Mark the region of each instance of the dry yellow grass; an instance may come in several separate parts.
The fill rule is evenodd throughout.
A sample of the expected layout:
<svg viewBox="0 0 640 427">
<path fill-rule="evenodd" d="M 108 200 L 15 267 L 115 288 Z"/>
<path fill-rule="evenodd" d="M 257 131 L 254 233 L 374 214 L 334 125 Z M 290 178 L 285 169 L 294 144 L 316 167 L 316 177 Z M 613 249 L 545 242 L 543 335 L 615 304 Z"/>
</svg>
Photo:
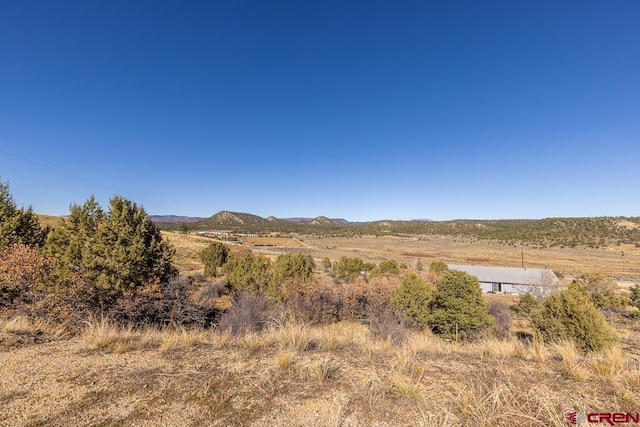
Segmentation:
<svg viewBox="0 0 640 427">
<path fill-rule="evenodd" d="M 176 255 L 173 260 L 181 273 L 188 275 L 198 273 L 203 273 L 204 267 L 199 258 L 199 253 L 215 240 L 210 238 L 192 234 L 184 234 L 176 232 L 161 231 L 162 237 L 170 243 L 176 250 Z"/>
<path fill-rule="evenodd" d="M 412 333 L 403 346 L 375 340 L 363 325 L 346 322 L 328 326 L 312 327 L 289 322 L 275 322 L 261 333 L 235 336 L 215 330 L 169 330 L 122 328 L 101 320 L 88 323 L 84 335 L 76 338 L 7 348 L 0 346 L 0 424 L 10 426 L 45 425 L 234 425 L 267 426 L 309 425 L 326 426 L 394 425 L 458 426 L 473 425 L 490 426 L 563 426 L 566 412 L 595 410 L 630 411 L 637 409 L 640 386 L 638 372 L 627 355 L 618 348 L 587 356 L 578 355 L 571 344 L 544 345 L 492 340 L 469 344 L 445 342 L 429 333 Z M 32 333 L 34 329 L 17 320 L 2 323 L 2 334 Z M 581 376 L 569 374 L 579 367 Z M 543 346 L 546 356 L 539 357 Z"/>
<path fill-rule="evenodd" d="M 297 239 L 292 238 L 274 237 L 243 237 L 242 240 L 242 244 L 251 246 L 260 247 L 266 246 L 270 247 L 287 248 L 303 248 L 307 246 L 304 243 Z"/>
<path fill-rule="evenodd" d="M 39 222 L 40 222 L 41 226 L 46 227 L 48 226 L 54 228 L 58 225 L 59 225 L 62 220 L 63 217 L 59 216 L 50 215 L 42 214 L 36 214 L 37 217 Z"/>
<path fill-rule="evenodd" d="M 16 316 L 8 319 L 0 319 L 0 347 L 8 347 L 19 346 L 30 343 L 35 343 L 62 339 L 67 335 L 67 331 L 62 326 L 51 324 L 42 320 L 34 320 L 24 316 Z"/>
<path fill-rule="evenodd" d="M 573 276 L 586 272 L 598 272 L 625 281 L 640 282 L 640 275 L 636 267 L 640 264 L 640 249 L 632 245 L 612 246 L 598 249 L 582 248 L 538 248 L 518 247 L 492 242 L 472 241 L 446 236 L 402 237 L 388 236 L 384 237 L 364 236 L 357 238 L 333 238 L 314 236 L 304 236 L 304 242 L 314 258 L 320 260 L 326 257 L 335 260 L 342 256 L 357 256 L 369 261 L 378 262 L 385 259 L 395 259 L 413 267 L 419 260 L 426 269 L 432 260 L 442 260 L 449 263 L 460 264 L 470 263 L 518 267 L 522 265 L 522 254 L 526 266 L 533 268 L 542 268 L 547 267 L 561 272 L 566 276 Z M 273 251 L 264 251 L 268 253 L 276 253 Z"/>
<path fill-rule="evenodd" d="M 304 236 L 302 240 L 290 239 L 278 243 L 279 247 L 261 247 L 251 243 L 235 247 L 241 248 L 245 246 L 253 251 L 275 256 L 282 252 L 284 246 L 294 246 L 303 245 L 305 251 L 311 254 L 318 262 L 324 258 L 336 260 L 342 256 L 359 257 L 366 261 L 377 262 L 387 259 L 395 259 L 413 268 L 419 260 L 426 269 L 432 260 L 442 260 L 449 263 L 464 264 L 470 263 L 505 266 L 521 266 L 523 253 L 525 265 L 534 268 L 548 267 L 569 276 L 574 276 L 586 272 L 595 272 L 604 274 L 622 281 L 640 282 L 640 275 L 636 267 L 640 262 L 640 249 L 632 245 L 613 246 L 599 249 L 581 248 L 538 248 L 516 247 L 498 243 L 466 240 L 447 236 L 402 237 L 388 236 L 384 237 L 366 236 L 351 238 Z M 214 240 L 198 235 L 163 232 L 163 236 L 177 248 L 177 264 L 181 271 L 187 273 L 202 272 L 203 268 L 196 254 Z M 251 238 L 255 239 L 279 239 L 277 238 Z"/>
</svg>

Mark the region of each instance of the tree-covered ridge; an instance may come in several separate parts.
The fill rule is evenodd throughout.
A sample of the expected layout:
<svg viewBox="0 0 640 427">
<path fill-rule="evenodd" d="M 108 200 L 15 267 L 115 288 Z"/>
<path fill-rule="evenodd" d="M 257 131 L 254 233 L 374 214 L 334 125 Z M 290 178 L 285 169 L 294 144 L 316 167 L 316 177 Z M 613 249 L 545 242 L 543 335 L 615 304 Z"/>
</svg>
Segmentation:
<svg viewBox="0 0 640 427">
<path fill-rule="evenodd" d="M 592 217 L 588 218 L 549 218 L 532 221 L 496 221 L 487 232 L 485 237 L 481 232 L 477 237 L 493 239 L 508 243 L 516 243 L 520 242 L 545 247 L 599 247 L 618 244 L 640 244 L 640 218 L 610 217 Z"/>
<path fill-rule="evenodd" d="M 463 220 L 441 221 L 407 221 L 387 220 L 359 223 L 340 221 L 306 221 L 292 222 L 270 217 L 266 219 L 255 215 L 223 211 L 206 220 L 185 224 L 161 224 L 164 229 L 174 230 L 183 227 L 193 231 L 216 230 L 224 230 L 240 233 L 267 233 L 271 232 L 313 234 L 349 237 L 359 235 L 396 235 L 405 234 L 446 235 L 464 238 L 495 241 L 507 244 L 521 244 L 540 247 L 600 247 L 621 244 L 631 244 L 640 245 L 640 217 L 547 218 L 538 220 Z"/>
</svg>

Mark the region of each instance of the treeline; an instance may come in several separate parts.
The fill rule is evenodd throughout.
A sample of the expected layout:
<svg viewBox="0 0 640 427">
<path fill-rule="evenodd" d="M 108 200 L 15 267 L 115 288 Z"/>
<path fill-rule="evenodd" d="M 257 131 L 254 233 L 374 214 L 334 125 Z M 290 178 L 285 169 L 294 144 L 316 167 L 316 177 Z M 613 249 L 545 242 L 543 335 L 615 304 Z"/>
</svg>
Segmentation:
<svg viewBox="0 0 640 427">
<path fill-rule="evenodd" d="M 283 221 L 253 221 L 243 225 L 218 223 L 205 221 L 188 224 L 162 224 L 163 229 L 187 231 L 223 229 L 238 233 L 296 233 L 312 235 L 338 237 L 355 237 L 365 235 L 445 235 L 468 239 L 498 242 L 511 245 L 521 245 L 537 247 L 565 247 L 598 248 L 612 245 L 631 244 L 640 246 L 640 217 L 593 217 L 591 218 L 549 218 L 538 220 L 466 220 L 444 221 L 380 221 L 364 223 L 338 223 L 313 225 L 304 223 L 290 223 Z"/>
</svg>

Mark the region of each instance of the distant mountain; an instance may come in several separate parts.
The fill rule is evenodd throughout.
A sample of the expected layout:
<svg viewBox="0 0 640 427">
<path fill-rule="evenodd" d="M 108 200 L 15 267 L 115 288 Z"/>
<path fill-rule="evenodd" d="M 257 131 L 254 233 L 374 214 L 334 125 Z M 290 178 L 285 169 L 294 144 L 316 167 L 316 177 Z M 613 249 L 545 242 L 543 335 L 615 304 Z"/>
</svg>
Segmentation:
<svg viewBox="0 0 640 427">
<path fill-rule="evenodd" d="M 345 219 L 339 218 L 328 218 L 324 216 L 319 216 L 314 218 L 302 217 L 285 218 L 281 218 L 281 220 L 290 223 L 300 224 L 319 225 L 347 225 L 351 223 Z"/>
<path fill-rule="evenodd" d="M 232 226 L 245 225 L 259 225 L 269 221 L 268 220 L 259 216 L 251 214 L 245 213 L 225 211 L 220 211 L 206 221 L 220 225 L 228 225 Z"/>
<path fill-rule="evenodd" d="M 349 222 L 343 219 L 334 219 L 328 218 L 324 216 L 320 216 L 315 218 L 308 223 L 310 225 L 347 225 L 350 223 Z"/>
<path fill-rule="evenodd" d="M 496 241 L 512 245 L 523 245 L 535 247 L 586 247 L 595 248 L 628 244 L 640 248 L 640 217 L 547 218 L 538 220 L 517 219 L 497 220 L 461 220 L 441 221 L 419 220 L 384 220 L 365 222 L 350 222 L 344 219 L 321 216 L 314 218 L 297 217 L 280 219 L 273 216 L 266 218 L 246 213 L 222 211 L 209 218 L 197 220 L 191 217 L 163 216 L 151 217 L 156 221 L 164 221 L 161 225 L 164 230 L 175 230 L 179 228 L 179 223 L 189 219 L 189 230 L 233 230 L 237 232 L 262 233 L 278 232 L 287 233 L 306 233 L 339 236 L 374 235 L 446 235 L 463 237 L 472 239 Z"/>
<path fill-rule="evenodd" d="M 210 228 L 214 229 L 229 228 L 243 228 L 241 229 L 267 228 L 281 222 L 281 221 L 273 217 L 266 219 L 256 215 L 246 213 L 225 211 L 220 211 L 209 218 L 203 219 L 192 224 L 193 228 L 200 229 L 205 229 Z"/>
<path fill-rule="evenodd" d="M 290 218 L 279 218 L 283 221 L 290 223 L 302 223 L 306 224 L 312 221 L 313 219 L 314 218 L 300 217 L 294 217 Z"/>
<path fill-rule="evenodd" d="M 206 218 L 198 217 L 181 216 L 171 215 L 149 215 L 151 220 L 158 224 L 169 224 L 188 223 L 192 223 L 200 221 Z"/>
</svg>

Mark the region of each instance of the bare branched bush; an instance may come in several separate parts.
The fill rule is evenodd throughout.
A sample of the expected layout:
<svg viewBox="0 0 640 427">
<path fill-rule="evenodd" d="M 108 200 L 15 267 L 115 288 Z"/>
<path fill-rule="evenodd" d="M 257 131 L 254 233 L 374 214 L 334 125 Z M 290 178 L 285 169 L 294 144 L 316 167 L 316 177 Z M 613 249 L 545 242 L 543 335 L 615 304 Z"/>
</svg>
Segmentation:
<svg viewBox="0 0 640 427">
<path fill-rule="evenodd" d="M 369 324 L 370 330 L 373 336 L 378 339 L 386 340 L 396 345 L 403 344 L 407 339 L 409 335 L 409 331 L 405 322 L 401 316 L 397 314 L 389 307 L 385 305 L 377 308 L 371 308 L 369 314 Z"/>
<path fill-rule="evenodd" d="M 286 305 L 297 319 L 314 324 L 326 324 L 346 320 L 362 322 L 367 322 L 372 308 L 376 308 L 386 304 L 393 289 L 399 285 L 400 279 L 396 277 L 378 277 L 366 283 L 362 278 L 350 283 L 301 283 L 292 281 L 284 284 L 282 288 L 283 297 Z"/>
<path fill-rule="evenodd" d="M 196 300 L 204 302 L 213 300 L 214 299 L 229 294 L 229 290 L 223 281 L 203 281 L 199 286 L 195 294 Z"/>
<path fill-rule="evenodd" d="M 242 292 L 237 298 L 229 310 L 221 315 L 218 325 L 221 330 L 229 331 L 235 335 L 247 332 L 259 332 L 265 327 L 273 316 L 274 312 L 274 307 L 272 302 L 266 296 L 259 294 L 251 294 Z"/>
<path fill-rule="evenodd" d="M 282 291 L 286 305 L 295 317 L 300 320 L 314 324 L 321 323 L 331 323 L 339 320 L 340 312 L 342 303 L 342 299 L 337 287 L 326 284 L 302 283 L 291 281 L 283 283 Z"/>
<path fill-rule="evenodd" d="M 510 304 L 502 300 L 492 298 L 487 300 L 487 303 L 489 314 L 493 316 L 495 320 L 495 333 L 498 338 L 508 338 L 511 334 L 512 321 Z"/>
<path fill-rule="evenodd" d="M 24 245 L 16 244 L 0 250 L 0 307 L 5 306 L 11 306 L 15 303 L 20 303 L 33 298 L 30 294 L 34 292 L 36 287 L 42 280 L 50 268 L 50 262 L 38 253 L 37 249 Z"/>
<path fill-rule="evenodd" d="M 158 325 L 173 327 L 182 326 L 205 326 L 212 321 L 215 315 L 214 310 L 195 303 L 191 300 L 192 284 L 190 278 L 176 277 L 165 283 L 154 282 L 124 293 L 117 301 L 110 313 L 114 320 L 127 323 Z"/>
<path fill-rule="evenodd" d="M 32 287 L 29 292 L 23 293 L 19 304 L 14 304 L 14 310 L 31 318 L 44 320 L 59 325 L 70 334 L 79 333 L 84 327 L 84 322 L 88 317 L 101 311 L 101 307 L 97 303 L 98 290 L 95 285 L 85 282 L 80 275 L 70 275 L 66 286 L 62 288 L 50 288 L 43 286 Z"/>
</svg>

